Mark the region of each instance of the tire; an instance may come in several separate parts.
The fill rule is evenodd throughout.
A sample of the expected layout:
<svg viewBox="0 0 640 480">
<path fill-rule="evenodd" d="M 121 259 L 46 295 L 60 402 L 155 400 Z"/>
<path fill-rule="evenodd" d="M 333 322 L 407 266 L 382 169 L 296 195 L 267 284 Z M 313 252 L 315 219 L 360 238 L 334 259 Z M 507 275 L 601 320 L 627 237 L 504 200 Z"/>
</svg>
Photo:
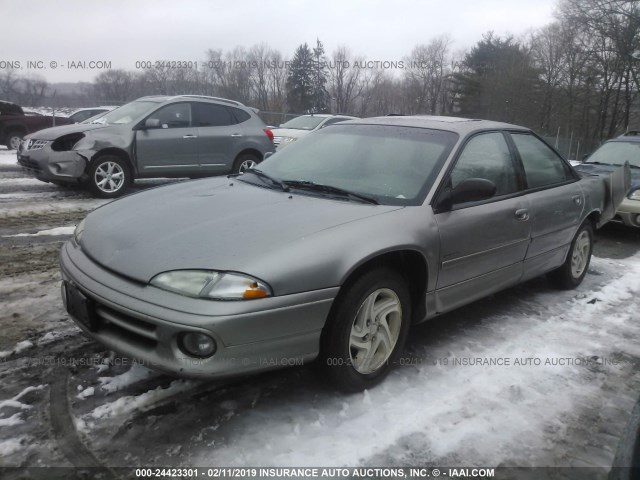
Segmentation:
<svg viewBox="0 0 640 480">
<path fill-rule="evenodd" d="M 132 179 L 131 169 L 126 161 L 119 157 L 111 155 L 104 155 L 91 161 L 87 170 L 89 190 L 96 196 L 102 198 L 115 198 L 123 195 L 131 183 Z"/>
<path fill-rule="evenodd" d="M 5 136 L 4 143 L 9 150 L 17 150 L 21 141 L 23 136 L 22 132 L 14 130 L 15 131 L 11 131 Z"/>
<path fill-rule="evenodd" d="M 594 236 L 592 223 L 587 220 L 581 226 L 578 230 L 571 244 L 566 260 L 562 266 L 548 274 L 548 278 L 555 287 L 566 290 L 575 288 L 581 284 L 588 270 L 589 265 L 593 248 L 593 240 Z"/>
<path fill-rule="evenodd" d="M 405 344 L 410 324 L 411 314 L 411 303 L 406 282 L 400 274 L 388 268 L 379 268 L 365 273 L 343 291 L 332 308 L 321 342 L 320 366 L 332 382 L 340 389 L 346 392 L 357 392 L 373 387 L 384 379 L 395 363 Z M 366 346 L 373 349 L 367 350 L 374 353 L 367 355 Z M 381 310 L 375 314 L 376 307 Z"/>
<path fill-rule="evenodd" d="M 261 160 L 253 154 L 249 153 L 245 153 L 238 156 L 235 161 L 233 167 L 233 174 L 241 174 L 245 171 L 256 166 Z"/>
</svg>

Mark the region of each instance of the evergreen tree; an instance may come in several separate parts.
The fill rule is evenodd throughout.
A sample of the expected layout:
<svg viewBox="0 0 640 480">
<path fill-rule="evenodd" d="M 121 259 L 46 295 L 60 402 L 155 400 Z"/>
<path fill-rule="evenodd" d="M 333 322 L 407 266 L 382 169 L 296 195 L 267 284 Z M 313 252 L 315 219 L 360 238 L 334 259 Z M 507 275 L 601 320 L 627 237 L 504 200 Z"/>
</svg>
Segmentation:
<svg viewBox="0 0 640 480">
<path fill-rule="evenodd" d="M 306 43 L 297 48 L 290 65 L 286 83 L 287 93 L 287 101 L 290 112 L 303 113 L 312 111 L 314 106 L 314 60 L 312 52 Z"/>
<path fill-rule="evenodd" d="M 314 98 L 313 109 L 314 113 L 326 113 L 330 111 L 330 97 L 326 88 L 326 84 L 328 79 L 327 64 L 324 48 L 322 43 L 318 38 L 317 40 L 316 48 L 313 49 L 314 57 L 313 93 Z"/>
<path fill-rule="evenodd" d="M 511 38 L 502 39 L 489 32 L 464 58 L 462 72 L 454 75 L 455 91 L 458 95 L 457 104 L 458 113 L 463 116 L 525 124 L 535 124 L 533 105 L 537 102 L 539 88 L 538 71 L 534 68 L 531 53 Z"/>
</svg>

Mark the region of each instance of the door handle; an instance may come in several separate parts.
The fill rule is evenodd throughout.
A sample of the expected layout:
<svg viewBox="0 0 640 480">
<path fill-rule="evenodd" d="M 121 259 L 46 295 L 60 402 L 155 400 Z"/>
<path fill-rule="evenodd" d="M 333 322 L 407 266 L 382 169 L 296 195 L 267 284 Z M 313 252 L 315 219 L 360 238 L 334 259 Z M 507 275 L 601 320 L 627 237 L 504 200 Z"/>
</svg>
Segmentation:
<svg viewBox="0 0 640 480">
<path fill-rule="evenodd" d="M 239 133 L 235 133 L 230 135 L 232 137 L 242 137 L 243 135 Z"/>
<path fill-rule="evenodd" d="M 187 135 L 183 135 L 183 139 L 194 139 L 198 137 L 196 135 L 188 134 Z"/>
<path fill-rule="evenodd" d="M 572 197 L 573 202 L 577 205 L 581 205 L 582 203 L 582 197 L 579 195 L 577 195 Z"/>
<path fill-rule="evenodd" d="M 515 211 L 515 216 L 518 220 L 523 221 L 528 221 L 530 217 L 528 209 L 519 209 Z"/>
</svg>

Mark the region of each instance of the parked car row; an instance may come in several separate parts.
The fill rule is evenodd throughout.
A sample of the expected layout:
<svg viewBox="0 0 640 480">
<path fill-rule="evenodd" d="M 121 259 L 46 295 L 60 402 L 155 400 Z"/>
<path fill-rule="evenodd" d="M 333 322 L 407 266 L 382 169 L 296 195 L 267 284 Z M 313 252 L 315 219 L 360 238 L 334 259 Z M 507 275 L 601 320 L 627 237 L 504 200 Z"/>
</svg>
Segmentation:
<svg viewBox="0 0 640 480">
<path fill-rule="evenodd" d="M 228 101 L 185 96 L 144 98 L 103 116 L 99 124 L 57 128 L 40 137 L 29 136 L 20 151 L 22 165 L 33 162 L 38 174 L 53 179 L 82 175 L 83 159 L 90 165 L 89 178 L 97 194 L 117 194 L 130 176 L 163 172 L 184 175 L 235 171 L 237 175 L 174 184 L 124 197 L 90 213 L 61 250 L 62 296 L 68 312 L 83 331 L 107 347 L 153 368 L 180 376 L 214 378 L 245 374 L 315 360 L 340 389 L 355 391 L 373 387 L 385 377 L 399 359 L 411 326 L 545 273 L 558 288 L 575 288 L 587 275 L 596 229 L 611 219 L 629 191 L 629 167 L 580 174 L 530 129 L 502 123 L 444 117 L 382 117 L 348 121 L 324 128 L 291 143 L 253 168 L 274 147 L 250 109 Z M 30 142 L 45 142 L 36 150 Z"/>
</svg>

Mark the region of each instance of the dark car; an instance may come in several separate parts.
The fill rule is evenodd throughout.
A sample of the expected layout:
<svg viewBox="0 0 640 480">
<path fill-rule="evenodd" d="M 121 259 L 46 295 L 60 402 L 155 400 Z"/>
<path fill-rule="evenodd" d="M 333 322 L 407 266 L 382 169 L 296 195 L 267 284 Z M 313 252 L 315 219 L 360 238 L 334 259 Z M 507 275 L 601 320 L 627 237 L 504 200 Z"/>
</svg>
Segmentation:
<svg viewBox="0 0 640 480">
<path fill-rule="evenodd" d="M 33 112 L 26 112 L 18 105 L 10 102 L 0 101 L 0 144 L 4 144 L 7 148 L 15 150 L 18 149 L 20 142 L 25 135 L 44 129 L 58 125 L 67 125 L 75 122 L 65 117 L 43 115 Z"/>
<path fill-rule="evenodd" d="M 633 131 L 608 141 L 601 146 L 581 164 L 573 167 L 584 175 L 610 173 L 616 168 L 628 162 L 631 170 L 631 186 L 626 196 L 620 205 L 613 220 L 632 227 L 640 228 L 640 132 Z"/>
<path fill-rule="evenodd" d="M 410 326 L 545 273 L 559 288 L 576 288 L 587 274 L 593 243 L 593 232 L 611 217 L 628 185 L 613 180 L 614 190 L 607 190 L 607 182 L 626 175 L 626 169 L 599 177 L 580 178 L 567 162 L 529 129 L 501 123 L 442 117 L 383 117 L 338 123 L 308 135 L 266 159 L 263 164 L 231 179 L 216 178 L 159 187 L 112 202 L 89 214 L 61 250 L 63 297 L 70 314 L 83 330 L 109 348 L 141 360 L 145 365 L 179 375 L 214 378 L 291 365 L 319 357 L 328 374 L 346 391 L 372 387 L 386 375 L 402 351 Z"/>
<path fill-rule="evenodd" d="M 48 129 L 26 137 L 18 151 L 18 162 L 25 172 L 45 182 L 86 184 L 97 197 L 110 198 L 122 195 L 134 178 L 167 177 L 198 177 L 232 173 L 240 173 L 262 161 L 266 153 L 274 151 L 273 136 L 253 109 L 233 100 L 192 95 L 143 97 L 103 115 L 92 122 Z"/>
</svg>

